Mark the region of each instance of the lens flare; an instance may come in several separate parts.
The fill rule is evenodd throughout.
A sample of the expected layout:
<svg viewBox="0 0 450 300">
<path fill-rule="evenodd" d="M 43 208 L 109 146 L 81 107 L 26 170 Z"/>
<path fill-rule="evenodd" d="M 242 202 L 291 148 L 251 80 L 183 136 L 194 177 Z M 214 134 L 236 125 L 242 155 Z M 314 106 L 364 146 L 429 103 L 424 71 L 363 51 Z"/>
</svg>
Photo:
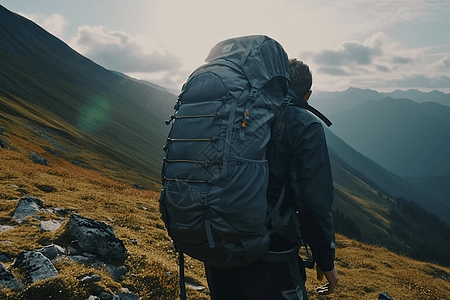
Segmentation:
<svg viewBox="0 0 450 300">
<path fill-rule="evenodd" d="M 81 108 L 80 112 L 80 116 L 78 124 L 80 129 L 87 132 L 93 132 L 101 129 L 107 122 L 110 118 L 110 109 L 111 107 L 109 102 L 107 99 L 97 96 L 93 96 L 89 98 L 89 103 L 85 104 L 85 106 Z"/>
</svg>

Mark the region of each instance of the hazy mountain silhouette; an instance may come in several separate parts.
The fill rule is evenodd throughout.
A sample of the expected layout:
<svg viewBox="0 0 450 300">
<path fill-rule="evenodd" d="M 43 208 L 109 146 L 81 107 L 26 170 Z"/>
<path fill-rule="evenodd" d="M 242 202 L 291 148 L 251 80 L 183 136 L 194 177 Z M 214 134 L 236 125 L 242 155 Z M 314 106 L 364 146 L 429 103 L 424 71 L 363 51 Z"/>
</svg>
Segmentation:
<svg viewBox="0 0 450 300">
<path fill-rule="evenodd" d="M 332 114 L 350 109 L 358 106 L 370 100 L 377 101 L 383 100 L 384 98 L 389 97 L 396 99 L 404 98 L 412 100 L 419 103 L 430 102 L 434 102 L 446 106 L 450 106 L 450 95 L 436 90 L 429 92 L 422 92 L 418 90 L 412 89 L 406 91 L 398 90 L 388 93 L 381 93 L 374 90 L 354 88 L 351 87 L 346 90 L 341 92 L 335 92 L 321 91 L 313 92 L 313 96 L 311 101 L 315 107 L 325 114 Z"/>
<path fill-rule="evenodd" d="M 361 153 L 390 171 L 402 176 L 410 181 L 414 187 L 419 188 L 434 198 L 449 203 L 448 182 L 450 175 L 448 152 L 448 130 L 450 95 L 439 91 L 423 92 L 412 89 L 406 91 L 396 90 L 390 93 L 381 93 L 368 89 L 350 88 L 341 92 L 327 92 L 319 91 L 313 94 L 312 104 L 330 117 L 334 124 L 330 129 Z M 428 199 L 421 194 L 420 199 Z M 386 99 L 391 98 L 389 103 Z"/>
<path fill-rule="evenodd" d="M 328 116 L 334 121 L 331 130 L 356 150 L 378 163 L 385 168 L 405 178 L 410 177 L 421 177 L 443 175 L 450 174 L 450 164 L 449 154 L 450 144 L 450 108 L 436 103 L 418 103 L 408 99 L 400 99 L 386 98 L 380 101 L 369 101 L 357 107 Z"/>
<path fill-rule="evenodd" d="M 336 135 L 330 129 L 325 129 L 331 159 L 336 162 L 350 173 L 367 183 L 375 189 L 391 197 L 402 197 L 415 202 L 440 217 L 445 223 L 450 224 L 450 205 L 447 191 L 450 192 L 448 184 L 449 176 L 442 176 L 438 178 L 418 178 L 414 180 L 408 180 L 392 173 L 354 149 Z M 335 178 L 335 181 L 339 179 Z"/>
<path fill-rule="evenodd" d="M 176 98 L 173 94 L 153 88 L 141 83 L 115 74 L 84 57 L 31 21 L 0 6 L 0 88 L 6 92 L 20 97 L 39 107 L 42 107 L 59 116 L 82 130 L 91 140 L 96 141 L 92 146 L 104 154 L 120 162 L 126 163 L 158 178 L 163 155 L 162 151 L 169 127 L 164 124 L 164 119 L 171 115 Z"/>
<path fill-rule="evenodd" d="M 396 90 L 390 93 L 383 93 L 385 96 L 390 97 L 397 99 L 402 98 L 407 98 L 419 103 L 430 102 L 435 102 L 445 106 L 450 106 L 450 95 L 436 90 L 427 93 L 414 89 L 409 90 L 405 91 L 400 90 Z"/>
<path fill-rule="evenodd" d="M 311 104 L 320 111 L 326 115 L 328 115 L 350 109 L 360 105 L 367 101 L 372 100 L 379 101 L 386 97 L 382 94 L 376 91 L 368 89 L 360 89 L 351 87 L 346 90 L 341 92 L 329 92 L 323 91 L 313 92 L 311 99 Z"/>
</svg>

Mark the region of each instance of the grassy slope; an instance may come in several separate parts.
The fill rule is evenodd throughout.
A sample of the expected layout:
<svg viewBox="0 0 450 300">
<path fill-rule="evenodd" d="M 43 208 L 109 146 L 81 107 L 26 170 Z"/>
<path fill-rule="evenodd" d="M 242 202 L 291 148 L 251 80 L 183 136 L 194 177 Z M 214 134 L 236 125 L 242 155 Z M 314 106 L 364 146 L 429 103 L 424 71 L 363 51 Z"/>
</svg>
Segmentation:
<svg viewBox="0 0 450 300">
<path fill-rule="evenodd" d="M 364 182 L 360 180 L 336 163 L 332 162 L 332 168 L 335 185 L 335 199 L 334 206 L 337 207 L 360 226 L 363 241 L 370 244 L 387 245 L 397 245 L 398 241 L 388 233 L 390 227 L 389 214 L 389 210 L 392 204 L 388 197 L 383 197 L 378 191 L 372 188 Z"/>
<path fill-rule="evenodd" d="M 107 160 L 102 156 L 83 147 L 83 135 L 73 128 L 50 114 L 37 114 L 30 108 L 14 105 L 13 100 L 2 97 L 0 101 L 3 108 L 8 107 L 16 109 L 14 115 L 12 110 L 0 110 L 0 126 L 4 127 L 9 136 L 0 136 L 12 149 L 0 149 L 0 225 L 14 225 L 15 221 L 10 218 L 19 198 L 26 194 L 41 198 L 47 208 L 59 207 L 71 209 L 86 217 L 107 222 L 112 225 L 117 236 L 123 240 L 131 255 L 126 264 L 129 271 L 128 276 L 120 282 L 113 282 L 106 273 L 84 267 L 59 265 L 60 277 L 33 284 L 22 296 L 4 290 L 0 295 L 0 299 L 28 299 L 32 295 L 48 298 L 56 290 L 62 290 L 66 299 L 82 299 L 94 287 L 79 285 L 74 277 L 92 272 L 100 274 L 104 279 L 96 284 L 103 285 L 115 290 L 122 286 L 142 295 L 142 299 L 177 299 L 177 266 L 176 257 L 159 215 L 158 204 L 158 193 L 153 191 L 142 191 L 131 188 L 129 183 L 125 184 L 121 177 L 133 176 L 133 170 L 128 170 L 120 165 L 105 167 Z M 364 244 L 337 235 L 337 267 L 342 278 L 335 294 L 321 299 L 376 299 L 378 293 L 385 291 L 396 299 L 450 299 L 450 269 L 433 264 L 420 262 L 392 253 L 383 248 Z M 385 198 L 380 199 L 376 191 L 369 188 L 362 182 L 339 173 L 346 170 L 334 167 L 337 190 L 337 204 L 342 207 L 355 206 L 351 201 L 359 202 L 352 217 L 362 219 L 367 226 L 361 231 L 376 234 L 387 228 Z M 37 220 L 31 219 L 19 228 L 0 233 L 0 239 L 14 243 L 0 243 L 0 252 L 15 257 L 20 251 L 31 249 L 57 241 L 61 232 L 40 234 Z M 53 135 L 54 141 L 67 148 L 78 146 L 74 152 L 61 152 L 60 157 L 49 154 L 43 149 L 51 145 L 48 136 L 23 125 L 36 125 L 37 121 L 42 126 L 64 130 L 71 139 L 64 139 L 62 133 Z M 189 281 L 205 286 L 206 282 L 201 263 L 187 257 L 186 272 Z M 307 286 L 311 299 L 320 299 L 313 292 L 318 283 L 309 269 Z M 40 154 L 48 160 L 49 166 L 36 165 L 30 161 L 30 151 Z M 93 170 L 70 164 L 73 155 L 86 157 L 87 163 Z M 208 299 L 208 291 L 199 292 L 188 288 L 189 299 Z M 36 184 L 54 187 L 56 191 L 47 193 L 37 188 Z M 45 220 L 56 217 L 44 213 L 41 218 Z M 171 278 L 167 272 L 174 272 Z"/>
</svg>

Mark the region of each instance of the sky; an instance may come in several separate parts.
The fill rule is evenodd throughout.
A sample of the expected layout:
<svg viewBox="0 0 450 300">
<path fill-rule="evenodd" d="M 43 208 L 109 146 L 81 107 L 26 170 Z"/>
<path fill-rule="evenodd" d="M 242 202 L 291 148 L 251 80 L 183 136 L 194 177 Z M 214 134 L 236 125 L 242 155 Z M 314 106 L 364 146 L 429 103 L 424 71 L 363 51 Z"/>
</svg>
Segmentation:
<svg viewBox="0 0 450 300">
<path fill-rule="evenodd" d="M 33 21 L 91 60 L 108 69 L 118 71 L 138 79 L 147 80 L 165 87 L 180 90 L 190 73 L 203 63 L 213 46 L 223 40 L 234 37 L 257 34 L 266 35 L 280 42 L 290 58 L 296 58 L 308 64 L 313 74 L 313 90 L 330 91 L 343 91 L 350 87 L 388 92 L 398 89 L 416 89 L 427 92 L 433 90 L 450 93 L 450 0 L 235 0 L 79 0 L 75 1 L 59 0 L 1 0 L 0 5 Z"/>
</svg>

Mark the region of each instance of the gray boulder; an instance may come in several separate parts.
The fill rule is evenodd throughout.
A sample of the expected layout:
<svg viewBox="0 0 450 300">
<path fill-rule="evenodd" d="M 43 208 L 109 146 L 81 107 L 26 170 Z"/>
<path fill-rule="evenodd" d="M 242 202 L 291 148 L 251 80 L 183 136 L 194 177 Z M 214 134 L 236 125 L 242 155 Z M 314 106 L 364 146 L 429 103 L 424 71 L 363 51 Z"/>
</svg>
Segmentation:
<svg viewBox="0 0 450 300">
<path fill-rule="evenodd" d="M 87 276 L 86 276 L 80 279 L 80 283 L 81 282 L 85 284 L 96 282 L 98 282 L 102 280 L 100 276 L 96 275 L 89 275 Z"/>
<path fill-rule="evenodd" d="M 49 259 L 39 252 L 33 251 L 27 252 L 21 252 L 10 268 L 13 269 L 18 269 L 23 276 L 23 282 L 29 284 L 39 280 L 53 278 L 58 276 L 58 272 L 54 266 Z"/>
<path fill-rule="evenodd" d="M 54 232 L 61 226 L 61 222 L 53 221 L 54 220 L 50 220 L 48 221 L 41 221 L 40 224 L 40 233 L 46 232 L 49 231 Z"/>
<path fill-rule="evenodd" d="M 41 199 L 29 196 L 20 199 L 18 204 L 14 212 L 13 217 L 15 219 L 21 219 L 27 216 L 37 215 L 36 214 L 41 211 L 43 205 L 43 201 Z"/>
<path fill-rule="evenodd" d="M 71 246 L 81 253 L 85 252 L 95 254 L 100 259 L 107 262 L 110 262 L 117 265 L 122 265 L 128 256 L 128 252 L 125 247 L 123 241 L 117 238 L 114 233 L 113 228 L 105 222 L 100 222 L 89 219 L 76 214 L 72 214 L 69 220 L 67 232 L 73 241 Z"/>
<path fill-rule="evenodd" d="M 15 228 L 13 226 L 5 225 L 0 225 L 0 232 L 1 232 Z"/>
<path fill-rule="evenodd" d="M 1 262 L 0 265 L 0 285 L 2 285 L 8 288 L 13 289 L 19 289 L 23 287 L 21 283 L 18 280 L 18 279 L 13 276 L 5 267 Z"/>
<path fill-rule="evenodd" d="M 5 148 L 9 149 L 7 142 L 4 141 L 0 139 L 0 148 Z"/>
<path fill-rule="evenodd" d="M 51 244 L 42 248 L 34 250 L 35 251 L 41 253 L 47 258 L 52 261 L 63 255 L 66 255 L 66 250 L 60 246 L 55 244 Z"/>
<path fill-rule="evenodd" d="M 35 153 L 35 154 L 32 155 L 32 161 L 35 163 L 48 166 L 49 165 L 46 159 Z"/>
<path fill-rule="evenodd" d="M 120 297 L 118 298 L 121 300 L 138 300 L 141 298 L 137 295 L 132 293 L 126 292 L 117 292 L 116 295 Z"/>
<path fill-rule="evenodd" d="M 386 293 L 384 292 L 380 293 L 379 292 L 378 300 L 394 300 L 394 298 L 393 298 Z"/>
<path fill-rule="evenodd" d="M 146 188 L 140 184 L 136 183 L 134 185 L 133 183 L 133 188 L 142 190 L 146 190 Z"/>
</svg>

